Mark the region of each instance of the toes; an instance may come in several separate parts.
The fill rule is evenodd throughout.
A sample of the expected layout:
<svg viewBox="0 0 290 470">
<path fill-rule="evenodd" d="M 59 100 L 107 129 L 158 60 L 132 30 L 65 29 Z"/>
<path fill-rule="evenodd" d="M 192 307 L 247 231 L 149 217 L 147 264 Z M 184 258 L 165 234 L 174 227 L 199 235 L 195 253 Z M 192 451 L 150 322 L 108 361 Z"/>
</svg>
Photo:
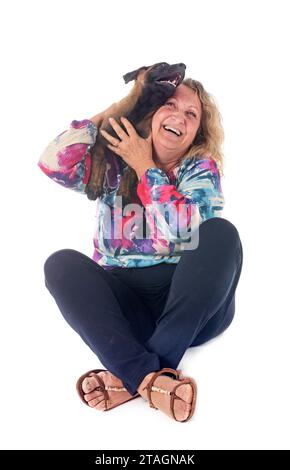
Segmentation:
<svg viewBox="0 0 290 470">
<path fill-rule="evenodd" d="M 96 399 L 94 398 L 99 398 L 103 397 L 103 393 L 99 391 L 95 391 L 97 390 L 94 391 L 84 395 L 84 399 L 88 402 L 91 400 Z"/>
<path fill-rule="evenodd" d="M 175 392 L 177 396 L 178 396 L 187 403 L 191 403 L 193 398 L 193 391 L 191 386 L 187 384 L 186 384 L 178 387 Z"/>
<path fill-rule="evenodd" d="M 85 378 L 82 383 L 82 389 L 85 394 L 92 392 L 95 388 L 99 385 L 95 377 L 91 376 Z"/>
<path fill-rule="evenodd" d="M 176 399 L 174 402 L 174 413 L 178 421 L 182 421 L 186 419 L 188 416 L 190 412 L 191 408 L 190 404 L 184 402 L 184 401 Z"/>
<path fill-rule="evenodd" d="M 90 400 L 88 403 L 89 406 L 96 409 L 100 410 L 104 410 L 106 409 L 106 405 L 105 400 L 103 397 L 101 400 L 97 398 L 96 399 Z"/>
<path fill-rule="evenodd" d="M 96 409 L 101 410 L 105 410 L 109 409 L 112 405 L 116 405 L 128 401 L 128 399 L 132 398 L 127 390 L 118 391 L 120 390 L 111 390 L 110 388 L 108 393 L 110 398 L 106 403 L 104 392 L 97 388 L 102 388 L 100 382 L 104 383 L 105 387 L 109 387 L 114 388 L 115 387 L 120 388 L 124 388 L 123 382 L 118 378 L 108 371 L 101 371 L 96 374 L 95 372 L 91 372 L 82 380 L 81 387 L 83 392 L 82 397 L 89 406 Z"/>
<path fill-rule="evenodd" d="M 195 385 L 194 381 L 190 384 L 182 384 L 182 379 L 189 379 L 188 377 L 180 376 L 180 381 L 167 376 L 161 375 L 154 380 L 153 386 L 170 392 L 174 391 L 177 397 L 173 401 L 173 409 L 171 412 L 170 407 L 171 398 L 168 395 L 161 393 L 157 390 L 151 390 L 151 398 L 153 405 L 171 417 L 172 417 L 172 411 L 174 412 L 175 419 L 178 421 L 186 421 L 192 411 L 192 409 L 195 405 Z M 146 391 L 142 389 L 148 382 L 146 382 L 145 378 L 138 388 L 138 391 L 145 400 L 148 400 Z M 176 389 L 174 388 L 179 384 L 180 384 Z"/>
</svg>

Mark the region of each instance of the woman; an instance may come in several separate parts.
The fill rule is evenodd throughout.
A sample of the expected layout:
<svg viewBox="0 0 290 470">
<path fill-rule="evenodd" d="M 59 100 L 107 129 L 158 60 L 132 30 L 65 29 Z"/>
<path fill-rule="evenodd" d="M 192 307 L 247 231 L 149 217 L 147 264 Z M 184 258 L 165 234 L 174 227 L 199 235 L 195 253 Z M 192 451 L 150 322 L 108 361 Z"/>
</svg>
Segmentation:
<svg viewBox="0 0 290 470">
<path fill-rule="evenodd" d="M 173 96 L 154 113 L 150 136 L 146 139 L 140 138 L 128 120 L 122 119 L 127 133 L 113 119 L 111 123 L 119 138 L 115 138 L 105 131 L 101 134 L 107 139 L 109 148 L 130 167 L 134 169 L 138 177 L 136 201 L 141 201 L 143 208 L 137 205 L 121 215 L 116 195 L 116 186 L 110 184 L 111 178 L 104 178 L 105 195 L 97 200 L 97 224 L 92 259 L 75 250 L 64 249 L 51 254 L 44 264 L 45 284 L 66 320 L 92 350 L 106 368 L 87 372 L 77 381 L 77 389 L 84 403 L 98 410 L 108 410 L 140 395 L 154 407 L 181 422 L 188 421 L 194 412 L 196 396 L 196 385 L 194 379 L 182 377 L 176 369 L 187 348 L 199 345 L 222 333 L 232 321 L 235 310 L 235 292 L 241 272 L 243 255 L 239 233 L 232 223 L 221 217 L 224 201 L 220 180 L 223 160 L 221 149 L 223 134 L 219 112 L 212 96 L 206 92 L 201 83 L 187 78 L 177 88 Z M 90 120 L 73 121 L 69 129 L 58 136 L 46 149 L 37 164 L 54 181 L 84 194 L 90 170 L 90 151 L 96 138 L 99 114 Z M 147 226 L 145 239 L 143 231 L 139 232 L 144 210 Z M 120 181 L 121 174 L 115 174 L 115 181 Z"/>
</svg>

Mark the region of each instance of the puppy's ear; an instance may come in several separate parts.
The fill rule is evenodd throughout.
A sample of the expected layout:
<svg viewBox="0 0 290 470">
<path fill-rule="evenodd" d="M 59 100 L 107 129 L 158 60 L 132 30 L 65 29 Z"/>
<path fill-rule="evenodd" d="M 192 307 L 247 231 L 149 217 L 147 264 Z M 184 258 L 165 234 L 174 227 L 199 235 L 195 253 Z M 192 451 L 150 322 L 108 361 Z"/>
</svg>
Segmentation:
<svg viewBox="0 0 290 470">
<path fill-rule="evenodd" d="M 146 70 L 150 67 L 144 66 L 141 67 L 133 71 L 129 72 L 124 75 L 123 74 L 123 78 L 125 82 L 126 85 L 129 81 L 136 80 L 137 77 L 140 71 L 144 69 L 145 70 Z"/>
</svg>

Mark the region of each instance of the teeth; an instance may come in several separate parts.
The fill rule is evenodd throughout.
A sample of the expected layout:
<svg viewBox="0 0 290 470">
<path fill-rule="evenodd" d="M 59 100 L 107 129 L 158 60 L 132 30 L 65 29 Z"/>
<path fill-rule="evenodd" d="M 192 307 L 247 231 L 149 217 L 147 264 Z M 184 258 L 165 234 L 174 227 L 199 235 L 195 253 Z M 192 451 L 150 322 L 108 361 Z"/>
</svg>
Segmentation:
<svg viewBox="0 0 290 470">
<path fill-rule="evenodd" d="M 177 86 L 178 80 L 179 79 L 182 77 L 179 75 L 175 78 L 170 80 L 171 79 L 165 80 L 158 80 L 159 83 L 169 83 L 175 87 Z"/>
<path fill-rule="evenodd" d="M 176 83 L 176 79 L 172 80 L 174 81 L 168 80 L 160 80 L 160 83 L 169 83 L 175 87 L 177 86 Z"/>
<path fill-rule="evenodd" d="M 177 134 L 179 137 L 181 134 L 181 132 L 177 129 L 174 128 L 170 126 L 165 125 L 164 127 L 163 125 L 164 129 L 170 130 Z"/>
</svg>

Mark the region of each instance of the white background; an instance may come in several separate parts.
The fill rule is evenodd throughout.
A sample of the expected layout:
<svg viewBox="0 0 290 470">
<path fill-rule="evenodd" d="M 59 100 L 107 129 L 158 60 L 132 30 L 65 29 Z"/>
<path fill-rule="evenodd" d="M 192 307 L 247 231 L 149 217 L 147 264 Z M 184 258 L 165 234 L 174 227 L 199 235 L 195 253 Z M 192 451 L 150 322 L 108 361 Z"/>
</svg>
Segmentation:
<svg viewBox="0 0 290 470">
<path fill-rule="evenodd" d="M 286 1 L 159 1 L 149 2 L 52 1 L 40 2 L 27 0 L 1 3 L 1 232 L 1 448 L 12 449 L 243 449 L 289 448 L 289 327 L 289 231 L 288 227 L 289 143 L 289 18 Z M 37 166 L 39 156 L 50 141 L 67 128 L 73 119 L 90 118 L 127 94 L 132 84 L 125 85 L 122 76 L 131 70 L 160 61 L 183 62 L 187 65 L 186 75 L 201 81 L 207 90 L 215 96 L 222 114 L 225 131 L 225 176 L 222 183 L 226 203 L 223 215 L 237 226 L 243 244 L 244 266 L 236 294 L 236 317 L 230 328 L 220 337 L 198 348 L 187 350 L 179 367 L 198 382 L 199 392 L 196 413 L 188 423 L 177 423 L 161 412 L 152 409 L 140 398 L 106 413 L 95 411 L 82 404 L 75 391 L 75 380 L 86 370 L 102 366 L 99 361 L 64 320 L 44 284 L 43 263 L 52 252 L 64 248 L 74 248 L 92 257 L 95 204 L 83 196 L 58 185 L 44 175 Z"/>
</svg>

